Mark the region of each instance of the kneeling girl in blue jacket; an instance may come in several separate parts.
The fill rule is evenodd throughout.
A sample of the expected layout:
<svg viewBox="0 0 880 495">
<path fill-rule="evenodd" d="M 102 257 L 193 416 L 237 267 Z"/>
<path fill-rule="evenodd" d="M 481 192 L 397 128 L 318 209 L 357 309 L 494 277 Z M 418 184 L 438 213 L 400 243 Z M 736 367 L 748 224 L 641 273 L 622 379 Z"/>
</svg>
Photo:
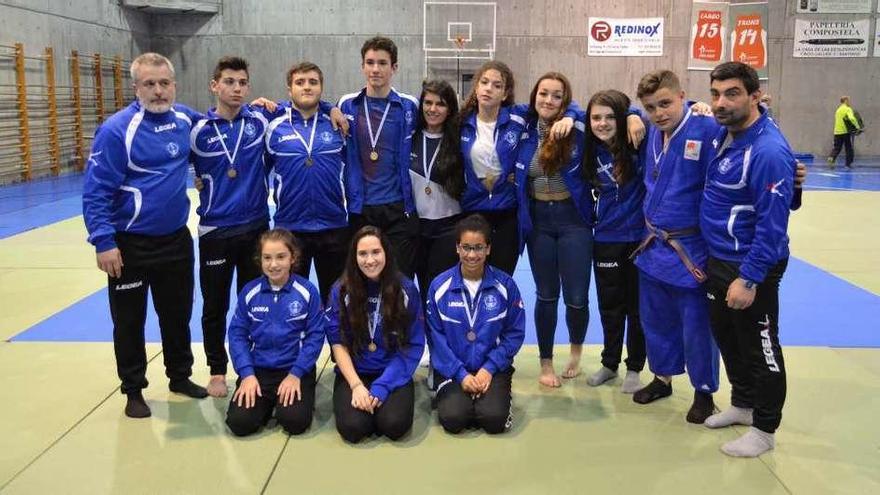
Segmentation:
<svg viewBox="0 0 880 495">
<path fill-rule="evenodd" d="M 274 409 L 277 422 L 290 434 L 299 434 L 308 429 L 312 421 L 315 398 L 315 364 L 323 345 L 324 333 L 320 293 L 308 280 L 293 273 L 300 253 L 291 233 L 283 228 L 264 232 L 259 239 L 259 261 L 264 275 L 248 283 L 239 294 L 236 311 L 228 331 L 231 360 L 238 375 L 237 387 L 228 408 L 226 422 L 234 435 L 245 436 L 255 432 L 270 419 Z"/>
<path fill-rule="evenodd" d="M 336 364 L 336 376 L 333 394 L 333 403 L 337 430 L 346 441 L 355 443 L 372 434 L 383 435 L 393 440 L 401 439 L 412 427 L 414 411 L 414 388 L 412 378 L 425 347 L 425 334 L 420 298 L 413 282 L 398 271 L 392 255 L 388 239 L 377 227 L 365 226 L 356 232 L 352 240 L 342 276 L 331 291 L 325 316 L 325 326 Z"/>
<path fill-rule="evenodd" d="M 459 222 L 456 228 L 457 247 L 460 263 L 440 275 L 432 282 L 427 295 L 426 316 L 432 339 L 431 359 L 438 388 L 436 397 L 439 420 L 444 429 L 451 433 L 456 433 L 474 425 L 492 434 L 505 432 L 511 425 L 511 389 L 514 357 L 521 347 L 524 339 L 525 316 L 519 291 L 513 279 L 503 271 L 486 263 L 491 249 L 491 225 L 480 215 L 472 215 Z"/>
</svg>

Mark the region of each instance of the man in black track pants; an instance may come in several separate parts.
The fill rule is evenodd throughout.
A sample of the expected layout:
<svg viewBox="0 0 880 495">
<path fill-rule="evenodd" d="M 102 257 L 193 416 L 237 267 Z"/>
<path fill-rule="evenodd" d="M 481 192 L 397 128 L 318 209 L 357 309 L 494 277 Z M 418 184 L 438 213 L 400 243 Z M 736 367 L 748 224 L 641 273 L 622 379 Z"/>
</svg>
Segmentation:
<svg viewBox="0 0 880 495">
<path fill-rule="evenodd" d="M 712 330 L 722 355 L 732 389 L 731 408 L 705 419 L 705 426 L 715 428 L 739 424 L 752 426 L 744 435 L 723 445 L 721 449 L 725 454 L 736 457 L 756 457 L 775 447 L 775 431 L 780 424 L 786 392 L 786 372 L 778 336 L 779 286 L 789 258 L 787 225 L 793 197 L 796 161 L 788 144 L 774 121 L 759 106 L 760 92 L 758 76 L 753 68 L 738 62 L 729 62 L 717 66 L 710 75 L 713 112 L 718 122 L 725 127 L 716 138 L 721 147 L 708 168 L 701 210 L 701 230 L 709 249 L 708 274 L 708 292 Z"/>
<path fill-rule="evenodd" d="M 190 380 L 193 361 L 189 323 L 192 311 L 194 280 L 194 258 L 192 237 L 186 226 L 189 209 L 186 186 L 189 163 L 189 135 L 196 112 L 175 103 L 174 69 L 170 61 L 160 54 L 146 53 L 132 61 L 131 69 L 137 100 L 112 116 L 97 130 L 86 173 L 83 196 L 83 212 L 91 243 L 96 247 L 97 266 L 107 274 L 117 372 L 122 382 L 121 391 L 128 396 L 125 415 L 141 419 L 152 414 L 141 392 L 148 384 L 145 374 L 147 365 L 144 330 L 147 307 L 147 290 L 151 292 L 161 331 L 164 363 L 171 391 L 196 398 L 206 398 L 207 391 Z"/>
</svg>

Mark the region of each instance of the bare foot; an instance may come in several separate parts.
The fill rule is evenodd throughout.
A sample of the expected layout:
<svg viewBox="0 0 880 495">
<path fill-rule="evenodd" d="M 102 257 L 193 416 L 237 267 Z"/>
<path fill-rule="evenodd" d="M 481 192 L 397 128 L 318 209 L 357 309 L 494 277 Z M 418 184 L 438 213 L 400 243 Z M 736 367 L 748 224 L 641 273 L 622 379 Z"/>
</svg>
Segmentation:
<svg viewBox="0 0 880 495">
<path fill-rule="evenodd" d="M 541 359 L 541 373 L 539 379 L 540 384 L 548 387 L 555 388 L 561 387 L 562 384 L 560 378 L 557 376 L 553 367 L 552 360 L 548 359 Z"/>
<path fill-rule="evenodd" d="M 548 374 L 542 373 L 539 378 L 539 382 L 540 384 L 548 387 L 555 388 L 561 387 L 561 381 L 559 377 L 554 373 L 552 372 Z"/>
<path fill-rule="evenodd" d="M 207 391 L 210 396 L 215 397 L 227 397 L 228 391 L 225 375 L 212 375 L 207 387 Z"/>
<path fill-rule="evenodd" d="M 572 358 L 566 366 L 562 374 L 562 378 L 567 379 L 572 379 L 580 375 L 582 371 L 579 365 L 579 359 Z"/>
</svg>

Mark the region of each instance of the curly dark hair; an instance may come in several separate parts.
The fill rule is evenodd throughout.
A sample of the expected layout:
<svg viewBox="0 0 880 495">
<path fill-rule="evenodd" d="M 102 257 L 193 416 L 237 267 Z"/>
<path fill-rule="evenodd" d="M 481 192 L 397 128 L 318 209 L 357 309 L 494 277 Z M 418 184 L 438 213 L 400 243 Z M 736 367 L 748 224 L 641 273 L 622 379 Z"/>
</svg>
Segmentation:
<svg viewBox="0 0 880 495">
<path fill-rule="evenodd" d="M 474 75 L 471 90 L 463 105 L 460 115 L 460 120 L 463 121 L 478 111 L 477 91 L 480 80 L 487 71 L 494 70 L 498 71 L 505 85 L 506 96 L 500 105 L 503 107 L 515 104 L 515 82 L 513 74 L 511 70 L 505 63 L 495 60 L 490 60 L 482 65 Z"/>
</svg>

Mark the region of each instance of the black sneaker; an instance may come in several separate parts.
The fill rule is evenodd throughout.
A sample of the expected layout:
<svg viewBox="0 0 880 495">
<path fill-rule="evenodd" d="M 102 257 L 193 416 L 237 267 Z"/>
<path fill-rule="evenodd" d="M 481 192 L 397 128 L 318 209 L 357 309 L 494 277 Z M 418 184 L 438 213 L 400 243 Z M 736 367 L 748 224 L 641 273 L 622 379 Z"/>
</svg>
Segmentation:
<svg viewBox="0 0 880 495">
<path fill-rule="evenodd" d="M 184 379 L 182 380 L 177 380 L 169 382 L 169 387 L 170 391 L 191 397 L 192 398 L 204 398 L 208 396 L 207 390 L 188 379 Z"/>
<path fill-rule="evenodd" d="M 144 398 L 141 392 L 137 391 L 138 392 L 132 392 L 127 394 L 127 403 L 125 409 L 125 415 L 132 418 L 146 418 L 151 416 L 151 411 Z"/>
<path fill-rule="evenodd" d="M 703 392 L 695 391 L 693 403 L 687 414 L 686 419 L 687 422 L 695 424 L 703 424 L 707 418 L 716 412 L 712 394 Z"/>
<path fill-rule="evenodd" d="M 647 404 L 659 399 L 667 397 L 672 394 L 672 383 L 666 384 L 656 376 L 648 385 L 637 391 L 633 395 L 633 401 L 640 404 Z"/>
</svg>

